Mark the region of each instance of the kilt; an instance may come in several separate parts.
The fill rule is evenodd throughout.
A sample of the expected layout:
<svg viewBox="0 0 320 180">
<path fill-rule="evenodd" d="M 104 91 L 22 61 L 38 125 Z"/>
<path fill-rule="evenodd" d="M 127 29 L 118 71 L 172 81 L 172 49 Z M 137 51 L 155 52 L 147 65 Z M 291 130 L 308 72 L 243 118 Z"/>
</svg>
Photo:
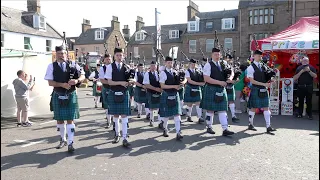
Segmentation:
<svg viewBox="0 0 320 180">
<path fill-rule="evenodd" d="M 174 116 L 179 115 L 182 113 L 181 111 L 180 102 L 179 104 L 180 99 L 179 94 L 178 92 L 174 93 L 170 93 L 170 94 L 164 91 L 163 90 L 160 100 L 160 104 L 159 113 L 160 117 L 170 117 Z M 167 104 L 167 100 L 168 96 L 172 96 L 175 95 L 177 96 L 176 101 L 176 106 L 172 108 L 172 107 L 169 108 Z"/>
<path fill-rule="evenodd" d="M 59 105 L 59 98 L 58 100 L 59 95 L 55 92 L 53 93 L 52 98 L 52 104 L 54 115 L 54 119 L 58 121 L 62 121 L 69 120 L 79 119 L 80 116 L 79 111 L 78 98 L 76 93 L 75 91 L 70 94 L 69 95 L 69 102 L 68 106 L 64 107 L 61 107 L 60 103 Z"/>
<path fill-rule="evenodd" d="M 137 86 L 134 88 L 134 101 L 138 103 L 147 103 L 147 95 L 146 95 L 143 97 L 140 96 L 141 90 L 143 88 L 141 88 Z"/>
<path fill-rule="evenodd" d="M 185 89 L 183 86 L 180 90 L 179 88 L 179 92 L 178 90 L 180 99 L 181 100 L 183 101 L 184 99 Z"/>
<path fill-rule="evenodd" d="M 130 97 L 134 96 L 134 87 L 133 86 L 129 86 L 128 89 Z"/>
<path fill-rule="evenodd" d="M 264 98 L 260 98 L 258 95 L 259 89 L 258 87 L 253 86 L 252 85 L 250 94 L 247 107 L 250 109 L 251 108 L 265 108 L 269 107 L 270 100 L 269 99 L 269 93 L 267 90 L 268 96 Z"/>
<path fill-rule="evenodd" d="M 231 93 L 227 93 L 228 101 L 235 101 L 235 90 L 233 85 L 232 87 L 232 92 Z"/>
<path fill-rule="evenodd" d="M 102 87 L 102 93 L 103 107 L 104 109 L 108 109 L 108 100 L 107 96 L 110 90 L 109 88 Z"/>
<path fill-rule="evenodd" d="M 159 109 L 160 105 L 160 103 L 152 103 L 151 99 L 152 93 L 148 92 L 147 93 L 147 99 L 148 101 L 145 107 L 151 109 Z M 161 94 L 160 97 L 161 99 Z"/>
<path fill-rule="evenodd" d="M 101 93 L 97 93 L 96 89 L 97 85 L 96 83 L 93 83 L 93 96 L 101 96 Z"/>
<path fill-rule="evenodd" d="M 222 87 L 220 87 L 209 85 L 205 85 L 204 91 L 202 104 L 202 108 L 209 111 L 226 111 L 228 110 L 228 106 L 226 89 Z M 215 94 L 218 92 L 223 92 L 224 94 L 224 98 L 222 102 L 218 103 L 215 102 Z"/>
<path fill-rule="evenodd" d="M 184 102 L 187 103 L 191 103 L 200 102 L 202 98 L 201 89 L 201 87 L 199 86 L 188 85 L 190 84 L 186 85 L 184 97 Z M 197 89 L 199 91 L 199 95 L 198 95 L 194 97 L 191 96 L 191 89 Z"/>
<path fill-rule="evenodd" d="M 114 100 L 114 90 L 113 92 L 110 88 L 108 95 L 107 94 L 108 108 L 108 113 L 114 115 L 131 115 L 131 109 L 130 104 L 129 91 L 127 90 L 124 91 L 124 101 L 121 103 L 115 103 Z"/>
</svg>

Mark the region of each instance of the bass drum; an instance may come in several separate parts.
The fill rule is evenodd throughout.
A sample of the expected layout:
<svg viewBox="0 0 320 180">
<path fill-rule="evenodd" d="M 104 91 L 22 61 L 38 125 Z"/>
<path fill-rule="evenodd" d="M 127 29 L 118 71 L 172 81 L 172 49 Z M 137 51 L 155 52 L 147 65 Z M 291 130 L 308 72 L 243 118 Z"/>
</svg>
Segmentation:
<svg viewBox="0 0 320 180">
<path fill-rule="evenodd" d="M 102 86 L 103 86 L 101 82 L 99 80 L 96 85 L 96 93 L 101 93 L 102 91 Z"/>
</svg>

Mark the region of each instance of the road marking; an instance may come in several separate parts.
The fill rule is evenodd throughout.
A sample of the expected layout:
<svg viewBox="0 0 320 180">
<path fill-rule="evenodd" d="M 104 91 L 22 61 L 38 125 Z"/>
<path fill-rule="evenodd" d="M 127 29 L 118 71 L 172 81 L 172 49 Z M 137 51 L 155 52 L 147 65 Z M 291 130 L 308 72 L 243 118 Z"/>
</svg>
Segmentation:
<svg viewBox="0 0 320 180">
<path fill-rule="evenodd" d="M 23 142 L 27 142 L 27 140 L 12 140 L 15 142 L 19 143 Z"/>
<path fill-rule="evenodd" d="M 41 125 L 51 123 L 56 121 L 57 120 L 53 120 L 49 121 L 42 123 L 38 124 Z"/>
<path fill-rule="evenodd" d="M 27 144 L 20 146 L 22 147 L 26 147 L 30 146 L 41 143 L 46 142 L 46 140 L 40 140 L 42 141 L 31 142 Z"/>
<path fill-rule="evenodd" d="M 91 121 L 96 121 L 94 120 L 88 120 L 82 119 L 78 119 L 73 121 L 78 122 Z"/>
</svg>

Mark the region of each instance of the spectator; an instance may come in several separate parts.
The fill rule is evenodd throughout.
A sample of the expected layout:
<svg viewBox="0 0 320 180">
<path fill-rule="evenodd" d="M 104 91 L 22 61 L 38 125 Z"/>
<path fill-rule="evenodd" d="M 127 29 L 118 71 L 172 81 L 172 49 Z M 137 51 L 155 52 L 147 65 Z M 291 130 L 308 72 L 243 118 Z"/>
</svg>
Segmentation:
<svg viewBox="0 0 320 180">
<path fill-rule="evenodd" d="M 248 66 L 247 62 L 246 64 L 242 64 L 241 63 L 240 68 L 242 72 L 242 74 L 240 76 L 238 81 L 236 82 L 235 87 L 235 92 L 236 98 L 235 103 L 236 109 L 236 113 L 242 113 L 240 106 L 241 106 L 241 99 L 243 99 L 243 96 L 242 91 L 245 85 L 244 83 L 244 79 L 246 76 L 246 70 Z"/>
</svg>

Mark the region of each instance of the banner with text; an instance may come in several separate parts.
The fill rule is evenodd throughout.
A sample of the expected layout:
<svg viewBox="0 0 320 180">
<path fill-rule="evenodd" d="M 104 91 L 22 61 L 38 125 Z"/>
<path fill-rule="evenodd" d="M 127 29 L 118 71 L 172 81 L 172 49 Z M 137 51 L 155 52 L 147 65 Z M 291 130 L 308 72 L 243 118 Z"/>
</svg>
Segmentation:
<svg viewBox="0 0 320 180">
<path fill-rule="evenodd" d="M 272 44 L 272 49 L 275 50 L 293 49 L 319 49 L 319 40 L 313 40 L 311 41 L 272 41 L 271 46 Z"/>
<path fill-rule="evenodd" d="M 286 78 L 282 79 L 282 96 L 281 111 L 281 115 L 293 115 L 293 87 L 294 81 L 293 83 L 293 78 Z"/>
</svg>

